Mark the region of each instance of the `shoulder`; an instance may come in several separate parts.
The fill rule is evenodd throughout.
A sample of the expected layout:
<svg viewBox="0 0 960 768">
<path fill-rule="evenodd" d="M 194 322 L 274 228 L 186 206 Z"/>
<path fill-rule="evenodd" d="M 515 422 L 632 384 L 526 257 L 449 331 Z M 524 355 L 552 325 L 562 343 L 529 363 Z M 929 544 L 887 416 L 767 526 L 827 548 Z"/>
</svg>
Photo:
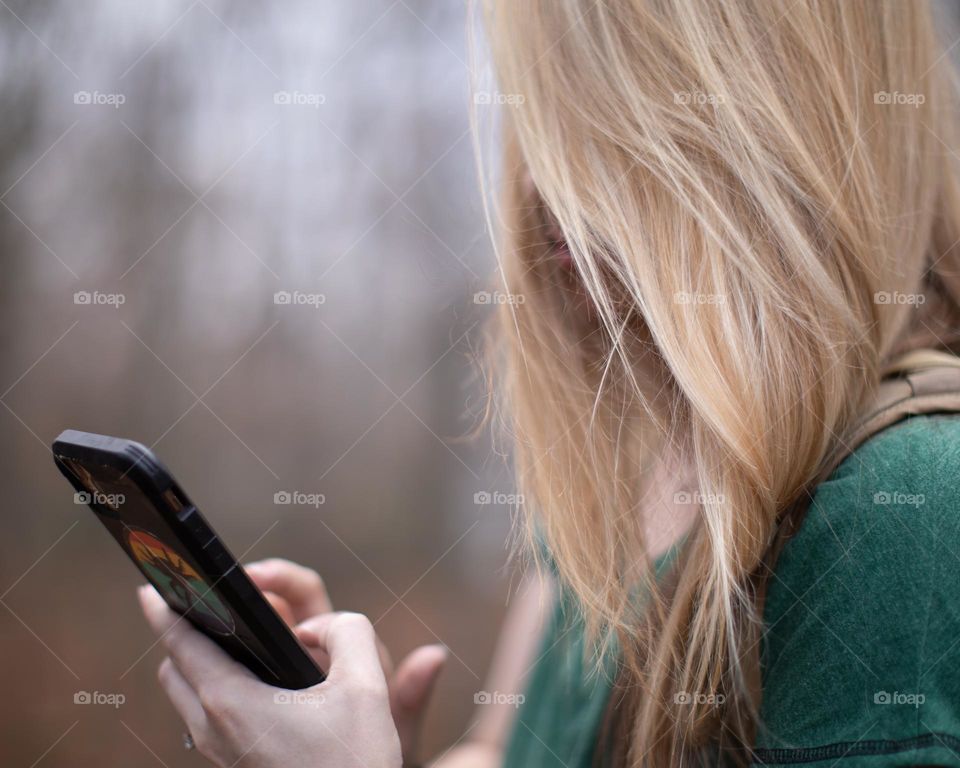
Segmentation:
<svg viewBox="0 0 960 768">
<path fill-rule="evenodd" d="M 785 548 L 779 566 L 790 576 L 800 575 L 804 564 L 810 563 L 820 568 L 834 556 L 881 568 L 880 554 L 890 555 L 895 562 L 901 556 L 932 555 L 932 551 L 924 547 L 920 553 L 913 544 L 956 544 L 949 535 L 960 533 L 960 415 L 915 416 L 876 435 L 851 454 L 816 491 L 800 530 Z M 868 576 L 873 570 L 861 567 L 860 572 Z M 914 572 L 921 563 L 913 559 Z"/>
<path fill-rule="evenodd" d="M 837 753 L 831 758 L 898 754 L 920 762 L 946 760 L 928 750 L 948 747 L 955 752 L 946 764 L 960 764 L 960 482 L 960 415 L 915 416 L 876 435 L 852 454 L 817 490 L 801 529 L 785 546 L 768 589 L 765 611 L 764 684 L 760 746 L 829 747 Z"/>
<path fill-rule="evenodd" d="M 802 578 L 815 568 L 817 577 L 827 577 L 826 568 L 836 572 L 832 578 L 855 576 L 870 579 L 879 574 L 909 564 L 914 580 L 923 566 L 936 564 L 945 550 L 960 550 L 960 414 L 912 417 L 874 436 L 857 449 L 817 488 L 799 532 L 786 544 L 776 570 L 779 577 Z"/>
</svg>

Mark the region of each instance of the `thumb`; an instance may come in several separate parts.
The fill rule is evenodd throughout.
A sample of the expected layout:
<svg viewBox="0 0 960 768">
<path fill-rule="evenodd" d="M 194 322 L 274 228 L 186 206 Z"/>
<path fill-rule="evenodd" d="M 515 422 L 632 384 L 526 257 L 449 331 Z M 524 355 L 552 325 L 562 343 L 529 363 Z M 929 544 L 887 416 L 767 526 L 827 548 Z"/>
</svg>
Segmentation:
<svg viewBox="0 0 960 768">
<path fill-rule="evenodd" d="M 414 650 L 398 665 L 390 685 L 390 705 L 401 743 L 402 750 L 405 760 L 414 760 L 422 720 L 436 681 L 448 657 L 447 649 L 441 645 L 427 645 Z"/>
</svg>

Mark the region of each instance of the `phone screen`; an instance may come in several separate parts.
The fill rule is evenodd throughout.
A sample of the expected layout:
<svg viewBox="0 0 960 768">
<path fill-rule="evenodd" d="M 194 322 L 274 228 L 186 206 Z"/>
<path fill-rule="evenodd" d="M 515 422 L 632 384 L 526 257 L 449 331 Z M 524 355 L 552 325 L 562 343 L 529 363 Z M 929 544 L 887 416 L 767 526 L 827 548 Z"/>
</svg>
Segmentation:
<svg viewBox="0 0 960 768">
<path fill-rule="evenodd" d="M 73 459 L 60 458 L 88 491 L 76 494 L 76 502 L 88 504 L 145 577 L 174 610 L 186 616 L 220 641 L 235 656 L 246 663 L 260 668 L 264 679 L 279 678 L 270 655 L 240 616 L 236 615 L 218 589 L 218 575 L 205 576 L 202 568 L 179 544 L 179 540 L 151 501 L 135 482 L 112 466 L 83 464 Z M 184 511 L 180 501 L 171 490 L 164 499 L 173 514 Z"/>
</svg>

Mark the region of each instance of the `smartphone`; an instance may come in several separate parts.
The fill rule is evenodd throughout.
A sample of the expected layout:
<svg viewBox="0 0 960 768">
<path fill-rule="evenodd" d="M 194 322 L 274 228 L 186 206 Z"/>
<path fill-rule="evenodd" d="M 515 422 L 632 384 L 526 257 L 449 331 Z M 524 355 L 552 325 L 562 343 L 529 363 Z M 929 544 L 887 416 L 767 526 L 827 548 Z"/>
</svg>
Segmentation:
<svg viewBox="0 0 960 768">
<path fill-rule="evenodd" d="M 302 689 L 324 681 L 323 673 L 170 474 L 148 448 L 131 440 L 71 430 L 62 432 L 52 446 L 56 465 L 75 488 L 74 502 L 87 504 L 136 566 L 170 606 L 268 684 L 287 689 Z"/>
</svg>

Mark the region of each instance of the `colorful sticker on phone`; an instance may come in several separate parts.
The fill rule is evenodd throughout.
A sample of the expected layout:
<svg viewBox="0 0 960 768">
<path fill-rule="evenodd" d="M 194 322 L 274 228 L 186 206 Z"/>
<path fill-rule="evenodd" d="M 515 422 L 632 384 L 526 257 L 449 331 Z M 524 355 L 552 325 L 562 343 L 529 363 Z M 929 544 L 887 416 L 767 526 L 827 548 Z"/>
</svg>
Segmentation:
<svg viewBox="0 0 960 768">
<path fill-rule="evenodd" d="M 154 535 L 143 530 L 127 527 L 126 542 L 129 550 L 138 566 L 166 600 L 180 611 L 190 616 L 212 632 L 223 635 L 232 635 L 236 627 L 232 614 L 212 588 L 183 557 Z"/>
</svg>

